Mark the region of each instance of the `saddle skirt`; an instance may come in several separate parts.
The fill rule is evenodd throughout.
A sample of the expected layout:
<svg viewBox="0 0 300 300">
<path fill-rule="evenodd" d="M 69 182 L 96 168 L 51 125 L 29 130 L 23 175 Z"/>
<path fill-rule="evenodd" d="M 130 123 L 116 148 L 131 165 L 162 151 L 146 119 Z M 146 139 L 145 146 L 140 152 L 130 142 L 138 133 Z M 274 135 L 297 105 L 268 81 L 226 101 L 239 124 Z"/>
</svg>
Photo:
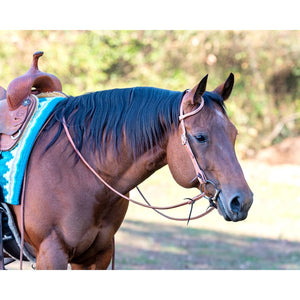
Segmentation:
<svg viewBox="0 0 300 300">
<path fill-rule="evenodd" d="M 22 102 L 22 105 L 13 111 L 9 110 L 8 102 L 4 100 L 0 101 L 0 151 L 8 151 L 15 147 L 22 135 L 25 129 L 32 117 L 37 108 L 38 100 L 35 95 L 31 95 Z"/>
</svg>

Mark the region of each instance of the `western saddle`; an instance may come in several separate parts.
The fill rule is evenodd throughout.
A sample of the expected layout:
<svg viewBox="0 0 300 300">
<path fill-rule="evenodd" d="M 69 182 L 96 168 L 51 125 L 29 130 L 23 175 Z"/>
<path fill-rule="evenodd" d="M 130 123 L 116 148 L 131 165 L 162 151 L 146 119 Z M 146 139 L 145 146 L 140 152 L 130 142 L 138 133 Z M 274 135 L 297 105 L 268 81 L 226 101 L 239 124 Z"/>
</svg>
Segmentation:
<svg viewBox="0 0 300 300">
<path fill-rule="evenodd" d="M 2 87 L 0 85 L 0 152 L 10 150 L 15 146 L 35 111 L 38 103 L 37 95 L 44 94 L 46 98 L 51 92 L 62 92 L 62 86 L 60 80 L 55 76 L 49 73 L 41 72 L 38 68 L 38 60 L 43 54 L 42 50 L 33 54 L 33 60 L 30 68 L 25 74 L 14 79 L 8 86 L 7 91 Z"/>
</svg>

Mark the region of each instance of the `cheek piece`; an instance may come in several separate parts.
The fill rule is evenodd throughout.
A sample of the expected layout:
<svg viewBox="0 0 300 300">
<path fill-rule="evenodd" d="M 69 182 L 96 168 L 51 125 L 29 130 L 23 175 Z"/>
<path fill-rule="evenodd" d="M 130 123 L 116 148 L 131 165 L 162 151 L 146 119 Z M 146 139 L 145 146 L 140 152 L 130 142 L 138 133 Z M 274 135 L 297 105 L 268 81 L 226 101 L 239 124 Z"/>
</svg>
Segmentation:
<svg viewBox="0 0 300 300">
<path fill-rule="evenodd" d="M 193 116 L 202 110 L 204 106 L 204 100 L 201 96 L 201 102 L 198 108 L 188 113 L 184 114 L 183 109 L 183 101 L 181 102 L 179 119 L 182 132 L 181 138 L 182 144 L 185 148 L 191 160 L 198 180 L 200 184 L 200 188 L 201 194 L 193 198 L 193 204 L 195 201 L 204 197 L 209 200 L 209 208 L 212 207 L 217 208 L 216 202 L 219 194 L 221 190 L 217 188 L 215 183 L 207 178 L 204 172 L 200 167 L 198 162 L 193 152 L 188 139 L 184 121 L 187 118 Z M 212 185 L 215 191 L 213 196 L 207 196 L 207 185 Z M 191 209 L 192 212 L 192 206 Z M 190 214 L 191 216 L 191 211 Z"/>
</svg>

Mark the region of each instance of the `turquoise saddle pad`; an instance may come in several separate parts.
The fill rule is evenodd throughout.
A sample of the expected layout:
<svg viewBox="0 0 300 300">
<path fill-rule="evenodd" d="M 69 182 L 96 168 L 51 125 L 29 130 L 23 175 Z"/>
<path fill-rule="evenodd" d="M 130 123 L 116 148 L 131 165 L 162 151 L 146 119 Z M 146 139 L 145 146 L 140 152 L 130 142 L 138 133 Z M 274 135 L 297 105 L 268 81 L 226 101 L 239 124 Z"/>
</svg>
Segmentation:
<svg viewBox="0 0 300 300">
<path fill-rule="evenodd" d="M 9 204 L 16 205 L 20 204 L 20 195 L 24 174 L 29 157 L 36 138 L 40 130 L 58 103 L 67 98 L 63 97 L 54 97 L 52 98 L 42 98 L 38 99 L 38 104 L 37 109 L 25 130 L 22 137 L 16 147 L 9 151 L 2 152 L 0 162 L 0 185 L 2 188 L 4 202 Z"/>
</svg>

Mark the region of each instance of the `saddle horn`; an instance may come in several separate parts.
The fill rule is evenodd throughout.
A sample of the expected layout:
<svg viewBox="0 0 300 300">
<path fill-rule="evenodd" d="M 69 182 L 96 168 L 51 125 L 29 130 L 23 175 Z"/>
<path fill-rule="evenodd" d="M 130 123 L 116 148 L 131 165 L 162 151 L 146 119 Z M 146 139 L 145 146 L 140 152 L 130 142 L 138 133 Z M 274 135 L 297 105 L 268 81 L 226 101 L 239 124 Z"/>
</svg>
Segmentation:
<svg viewBox="0 0 300 300">
<path fill-rule="evenodd" d="M 60 80 L 54 75 L 40 71 L 38 68 L 38 59 L 45 53 L 41 51 L 33 53 L 33 60 L 31 66 L 27 72 L 27 73 L 16 78 L 10 83 L 7 89 L 7 99 L 8 105 L 10 110 L 14 110 L 18 108 L 22 104 L 23 100 L 27 98 L 31 94 L 39 94 L 43 92 L 50 92 L 57 91 L 62 92 L 62 86 Z M 0 93 L 1 96 L 1 90 Z"/>
</svg>

